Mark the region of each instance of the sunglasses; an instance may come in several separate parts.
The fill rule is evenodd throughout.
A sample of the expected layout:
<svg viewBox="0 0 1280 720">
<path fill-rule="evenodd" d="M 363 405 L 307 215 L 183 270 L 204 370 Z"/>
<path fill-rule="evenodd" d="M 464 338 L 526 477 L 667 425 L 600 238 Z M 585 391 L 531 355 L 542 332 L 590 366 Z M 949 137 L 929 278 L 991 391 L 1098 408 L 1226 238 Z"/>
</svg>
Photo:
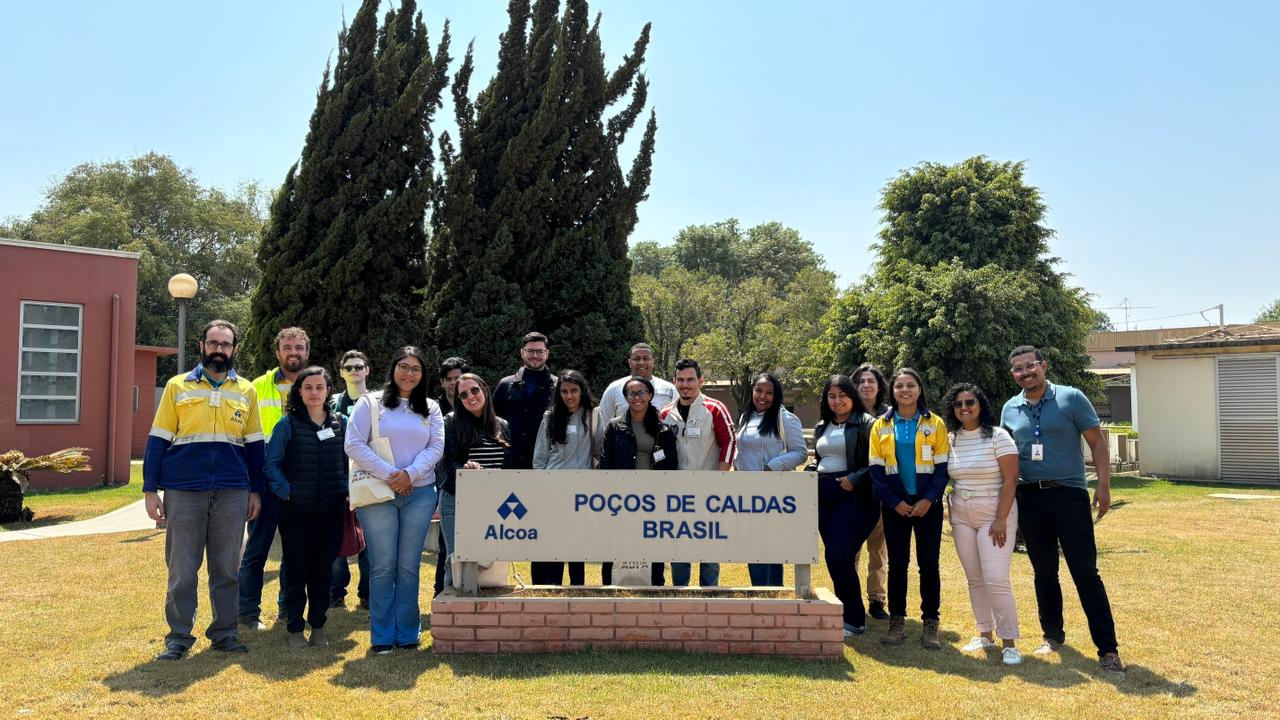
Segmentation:
<svg viewBox="0 0 1280 720">
<path fill-rule="evenodd" d="M 469 390 L 458 390 L 458 399 L 464 399 L 468 397 L 473 397 L 482 395 L 482 391 L 480 387 L 476 386 Z"/>
<path fill-rule="evenodd" d="M 362 371 L 366 369 L 366 365 L 362 364 L 355 364 L 351 365 L 346 365 L 342 367 L 342 370 L 349 372 L 355 372 Z"/>
<path fill-rule="evenodd" d="M 973 407 L 977 404 L 977 400 L 973 398 L 968 399 L 952 401 L 952 406 L 954 409 L 969 408 Z"/>
</svg>

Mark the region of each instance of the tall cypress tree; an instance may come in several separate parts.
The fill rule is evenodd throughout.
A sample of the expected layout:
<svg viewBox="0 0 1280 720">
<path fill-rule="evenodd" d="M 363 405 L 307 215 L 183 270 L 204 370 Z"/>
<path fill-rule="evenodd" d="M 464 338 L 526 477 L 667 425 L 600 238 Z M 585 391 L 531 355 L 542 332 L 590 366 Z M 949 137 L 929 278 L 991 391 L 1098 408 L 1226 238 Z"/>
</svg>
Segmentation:
<svg viewBox="0 0 1280 720">
<path fill-rule="evenodd" d="M 650 30 L 646 24 L 630 53 L 613 72 L 606 72 L 597 17 L 592 24 L 586 0 L 568 0 L 562 15 L 557 0 L 510 0 L 508 28 L 501 38 L 497 72 L 472 103 L 467 95 L 474 63 L 470 48 L 452 85 L 460 140 L 455 154 L 451 139 L 443 136 L 444 181 L 434 209 L 426 314 L 432 340 L 442 352 L 463 354 L 483 373 L 494 378 L 512 369 L 519 336 L 533 328 L 550 335 L 554 366 L 579 368 L 599 384 L 617 374 L 625 347 L 640 339 L 641 323 L 630 297 L 627 239 L 637 222 L 636 207 L 646 197 L 657 123 L 652 111 L 629 171 L 624 176 L 618 151 L 645 108 L 648 84 L 641 71 Z"/>
<path fill-rule="evenodd" d="M 425 282 L 426 211 L 436 193 L 431 122 L 447 82 L 449 38 L 448 23 L 433 55 L 426 27 L 413 0 L 404 0 L 378 23 L 379 0 L 364 0 L 349 27 L 340 32 L 337 62 L 325 70 L 300 160 L 291 167 L 270 212 L 257 258 L 264 276 L 252 300 L 253 327 L 247 345 L 262 367 L 272 365 L 272 341 L 278 328 L 298 324 L 312 337 L 312 362 L 331 364 L 345 349 L 363 349 L 375 363 L 385 362 L 396 346 L 421 340 L 416 311 Z"/>
</svg>

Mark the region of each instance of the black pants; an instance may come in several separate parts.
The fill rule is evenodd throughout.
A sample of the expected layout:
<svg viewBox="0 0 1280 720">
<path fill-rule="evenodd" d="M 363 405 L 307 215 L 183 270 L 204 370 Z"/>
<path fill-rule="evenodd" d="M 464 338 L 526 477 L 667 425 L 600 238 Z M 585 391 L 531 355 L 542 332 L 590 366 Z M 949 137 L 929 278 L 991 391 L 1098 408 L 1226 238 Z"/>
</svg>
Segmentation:
<svg viewBox="0 0 1280 720">
<path fill-rule="evenodd" d="M 921 618 L 927 620 L 939 620 L 940 596 L 939 560 L 943 521 L 943 510 L 941 502 L 933 504 L 923 517 L 902 517 L 896 510 L 882 507 L 883 525 L 889 565 L 888 574 L 888 598 L 890 615 L 906 617 L 909 563 L 911 552 L 911 538 L 914 533 L 916 548 L 916 561 L 920 578 Z M 917 502 L 918 498 L 913 497 L 906 500 L 910 504 Z"/>
<path fill-rule="evenodd" d="M 1090 633 L 1099 655 L 1118 651 L 1114 620 L 1105 587 L 1097 569 L 1097 555 L 1089 495 L 1087 489 L 1063 487 L 1041 489 L 1034 485 L 1019 485 L 1017 492 L 1019 523 L 1032 566 L 1040 622 L 1044 638 L 1061 643 L 1065 641 L 1063 614 L 1063 599 L 1058 573 L 1060 547 L 1088 622 Z"/>
<path fill-rule="evenodd" d="M 345 599 L 351 579 L 351 574 L 348 557 L 337 557 L 334 563 L 332 573 L 332 581 L 330 593 L 331 603 L 340 602 Z M 358 555 L 357 560 L 360 575 L 357 585 L 357 597 L 367 604 L 369 596 L 369 566 L 366 550 L 361 550 Z"/>
<path fill-rule="evenodd" d="M 651 563 L 651 584 L 655 586 L 663 586 L 665 583 L 665 563 Z M 613 562 L 603 562 L 601 568 L 601 585 L 612 585 L 612 576 Z"/>
<path fill-rule="evenodd" d="M 325 625 L 332 581 L 332 568 L 341 544 L 346 507 L 340 506 L 329 512 L 305 513 L 287 501 L 281 505 L 279 525 L 281 536 L 283 560 L 291 569 L 284 579 L 284 603 L 289 633 L 301 632 L 308 623 L 314 629 Z M 303 618 L 304 606 L 307 610 L 306 623 Z"/>
<path fill-rule="evenodd" d="M 824 473 L 819 475 L 819 504 L 818 527 L 825 549 L 824 556 L 832 581 L 834 593 L 843 604 L 843 622 L 858 628 L 866 624 L 865 607 L 862 601 L 860 583 L 856 570 L 855 557 L 876 525 L 879 505 L 875 500 L 856 493 L 843 490 L 839 484 L 838 475 Z"/>
<path fill-rule="evenodd" d="M 531 579 L 533 585 L 562 585 L 565 563 L 552 561 L 536 561 L 531 563 Z M 569 570 L 570 586 L 581 586 L 585 584 L 585 562 L 568 562 Z"/>
</svg>

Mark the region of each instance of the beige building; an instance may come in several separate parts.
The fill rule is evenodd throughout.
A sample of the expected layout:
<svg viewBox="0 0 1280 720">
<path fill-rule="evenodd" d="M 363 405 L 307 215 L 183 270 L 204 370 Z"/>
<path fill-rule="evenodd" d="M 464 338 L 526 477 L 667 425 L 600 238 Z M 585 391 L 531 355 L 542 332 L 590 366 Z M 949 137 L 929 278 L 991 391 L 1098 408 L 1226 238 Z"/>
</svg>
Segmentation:
<svg viewBox="0 0 1280 720">
<path fill-rule="evenodd" d="M 1140 427 L 1142 473 L 1172 478 L 1280 484 L 1280 332 L 1260 326 L 1245 326 L 1253 329 L 1234 334 L 1229 330 L 1176 341 L 1119 347 L 1118 352 L 1133 352 L 1135 359 L 1132 376 L 1135 393 L 1135 426 Z"/>
</svg>

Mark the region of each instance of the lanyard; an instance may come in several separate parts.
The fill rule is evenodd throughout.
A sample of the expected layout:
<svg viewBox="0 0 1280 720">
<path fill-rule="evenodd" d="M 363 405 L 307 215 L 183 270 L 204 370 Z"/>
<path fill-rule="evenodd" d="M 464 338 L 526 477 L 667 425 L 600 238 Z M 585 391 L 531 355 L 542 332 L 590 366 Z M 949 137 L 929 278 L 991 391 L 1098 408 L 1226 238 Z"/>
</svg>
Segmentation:
<svg viewBox="0 0 1280 720">
<path fill-rule="evenodd" d="M 1034 434 L 1037 442 L 1039 442 L 1041 434 L 1041 415 L 1045 399 L 1042 397 L 1039 403 L 1030 406 L 1030 414 L 1035 425 Z"/>
</svg>

